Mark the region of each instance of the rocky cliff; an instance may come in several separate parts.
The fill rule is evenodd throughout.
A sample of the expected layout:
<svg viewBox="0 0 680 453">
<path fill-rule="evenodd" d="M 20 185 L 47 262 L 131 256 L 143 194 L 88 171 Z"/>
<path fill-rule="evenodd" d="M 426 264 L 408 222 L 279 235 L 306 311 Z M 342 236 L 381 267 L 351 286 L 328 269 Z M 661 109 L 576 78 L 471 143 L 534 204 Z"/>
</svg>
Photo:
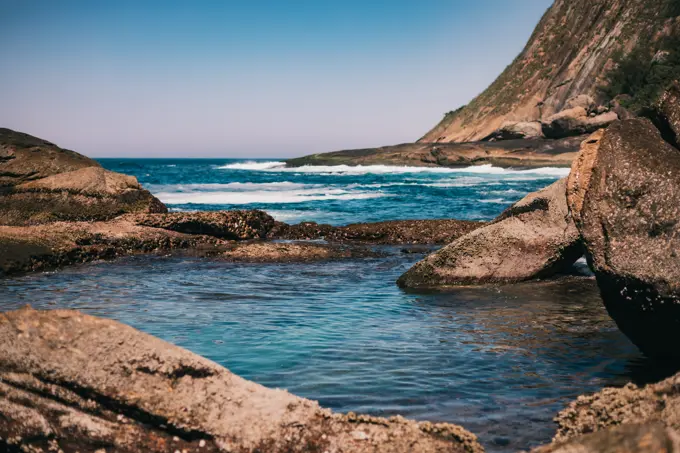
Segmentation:
<svg viewBox="0 0 680 453">
<path fill-rule="evenodd" d="M 636 97 L 651 97 L 664 89 L 663 82 L 671 79 L 680 67 L 676 53 L 678 49 L 677 31 L 680 20 L 680 2 L 676 0 L 555 0 L 553 6 L 545 13 L 523 51 L 489 88 L 467 105 L 446 114 L 442 121 L 422 138 L 420 142 L 462 142 L 482 140 L 514 123 L 538 125 L 563 110 L 575 108 L 568 102 L 577 96 L 593 98 L 595 105 L 592 110 L 586 109 L 590 117 L 603 114 L 609 109 L 617 110 L 620 104 L 634 103 Z"/>
</svg>

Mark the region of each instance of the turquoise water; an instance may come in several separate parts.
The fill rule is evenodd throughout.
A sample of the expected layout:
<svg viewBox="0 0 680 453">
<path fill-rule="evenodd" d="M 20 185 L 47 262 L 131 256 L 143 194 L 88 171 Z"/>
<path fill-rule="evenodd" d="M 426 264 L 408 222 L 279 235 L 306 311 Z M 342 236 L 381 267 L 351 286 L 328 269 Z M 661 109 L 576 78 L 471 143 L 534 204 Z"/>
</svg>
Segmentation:
<svg viewBox="0 0 680 453">
<path fill-rule="evenodd" d="M 116 319 L 212 359 L 244 377 L 270 387 L 284 388 L 338 411 L 354 411 L 380 415 L 401 414 L 412 418 L 459 423 L 479 435 L 489 451 L 516 451 L 547 442 L 555 432 L 552 417 L 574 397 L 606 386 L 659 379 L 675 371 L 644 359 L 615 326 L 602 307 L 593 279 L 586 277 L 568 277 L 556 282 L 538 282 L 500 287 L 464 288 L 442 293 L 404 292 L 393 282 L 423 255 L 404 254 L 399 247 L 381 247 L 382 256 L 333 262 L 294 264 L 233 264 L 214 259 L 148 256 L 70 267 L 63 270 L 0 280 L 0 310 L 10 310 L 29 303 L 38 308 L 74 308 L 92 314 Z M 180 161 L 104 160 L 105 167 L 134 175 L 174 209 L 263 208 L 286 221 L 313 220 L 341 224 L 350 222 L 402 218 L 453 217 L 475 219 L 490 219 L 515 199 L 556 179 L 561 170 L 521 173 L 485 169 L 481 172 L 421 172 L 380 168 L 344 171 L 336 169 L 275 170 L 272 164 L 245 164 L 249 169 L 233 169 L 235 162 L 194 160 Z"/>
</svg>

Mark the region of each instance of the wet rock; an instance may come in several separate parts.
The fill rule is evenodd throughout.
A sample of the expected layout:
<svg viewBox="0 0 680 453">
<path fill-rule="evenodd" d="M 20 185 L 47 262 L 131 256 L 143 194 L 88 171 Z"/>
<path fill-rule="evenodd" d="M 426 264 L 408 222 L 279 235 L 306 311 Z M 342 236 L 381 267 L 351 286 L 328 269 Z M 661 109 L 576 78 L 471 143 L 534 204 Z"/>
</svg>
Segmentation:
<svg viewBox="0 0 680 453">
<path fill-rule="evenodd" d="M 98 167 L 87 167 L 81 169 L 22 183 L 6 189 L 0 197 L 0 224 L 11 225 L 26 225 L 65 220 L 77 221 L 82 220 L 106 220 L 128 212 L 167 212 L 167 208 L 147 190 L 143 189 L 134 177 L 108 171 Z"/>
<path fill-rule="evenodd" d="M 232 211 L 200 212 L 184 212 L 161 214 L 140 214 L 129 216 L 128 219 L 138 225 L 164 229 L 183 233 L 205 235 L 234 240 L 244 240 L 265 238 L 275 225 L 275 220 L 269 214 L 259 210 L 236 210 Z"/>
<path fill-rule="evenodd" d="M 579 106 L 564 110 L 543 120 L 542 125 L 543 134 L 548 138 L 554 139 L 591 133 L 597 130 L 608 126 L 618 120 L 618 115 L 613 111 L 597 115 L 593 117 L 588 117 L 588 111 L 584 108 Z"/>
<path fill-rule="evenodd" d="M 215 363 L 119 323 L 64 310 L 38 311 L 28 308 L 0 315 L 0 424 L 0 448 L 22 451 L 59 450 L 67 453 L 98 450 L 128 452 L 202 451 L 207 452 L 319 452 L 328 451 L 388 453 L 411 452 L 483 452 L 475 436 L 455 425 L 408 421 L 400 417 L 386 419 L 353 414 L 338 415 L 320 407 L 316 402 L 297 397 L 283 390 L 272 390 L 242 379 Z"/>
<path fill-rule="evenodd" d="M 606 388 L 595 394 L 580 396 L 554 418 L 558 425 L 558 430 L 554 439 L 557 443 L 593 432 L 600 432 L 614 426 L 630 424 L 640 424 L 657 423 L 676 430 L 680 430 L 680 373 L 657 383 L 640 388 L 633 384 L 629 384 L 622 388 Z"/>
<path fill-rule="evenodd" d="M 595 274 L 606 308 L 619 327 L 646 355 L 659 357 L 680 356 L 680 351 L 677 347 L 680 341 L 680 253 L 679 225 L 680 213 L 680 151 L 667 143 L 649 120 L 637 119 L 614 124 L 599 136 L 594 136 L 585 142 L 581 155 L 574 164 L 569 186 L 569 204 L 587 251 L 589 264 Z"/>
<path fill-rule="evenodd" d="M 514 282 L 551 276 L 571 266 L 583 253 L 578 233 L 569 215 L 566 202 L 566 179 L 563 179 L 540 191 L 529 195 L 508 209 L 489 225 L 475 230 L 421 261 L 398 279 L 399 286 L 417 288 L 501 282 Z"/>
<path fill-rule="evenodd" d="M 296 240 L 324 239 L 330 242 L 353 242 L 377 244 L 446 244 L 484 225 L 484 222 L 465 221 L 449 219 L 438 219 L 434 220 L 407 220 L 352 224 L 345 226 L 339 227 L 311 222 L 306 222 L 295 225 L 289 225 L 280 223 L 268 233 L 268 238 Z"/>
<path fill-rule="evenodd" d="M 619 426 L 595 433 L 582 436 L 564 442 L 560 442 L 533 450 L 532 453 L 602 453 L 606 452 L 617 453 L 680 453 L 680 435 L 674 430 L 657 423 L 648 424 L 630 424 Z"/>
<path fill-rule="evenodd" d="M 242 262 L 274 263 L 324 261 L 342 259 L 371 257 L 378 256 L 378 254 L 366 248 L 327 244 L 320 244 L 299 242 L 295 243 L 265 242 L 252 242 L 234 245 L 220 255 L 221 258 L 231 261 Z"/>
</svg>

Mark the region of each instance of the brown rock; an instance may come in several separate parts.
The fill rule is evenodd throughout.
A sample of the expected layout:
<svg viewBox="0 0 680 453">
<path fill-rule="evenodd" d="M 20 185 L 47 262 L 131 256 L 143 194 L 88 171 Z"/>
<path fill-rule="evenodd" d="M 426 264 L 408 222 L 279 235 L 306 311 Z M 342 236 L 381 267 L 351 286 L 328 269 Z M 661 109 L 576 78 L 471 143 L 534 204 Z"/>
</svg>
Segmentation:
<svg viewBox="0 0 680 453">
<path fill-rule="evenodd" d="M 0 198 L 0 224 L 11 225 L 28 225 L 63 220 L 105 220 L 129 212 L 167 212 L 167 208 L 149 192 L 143 189 L 134 177 L 108 171 L 98 167 L 87 167 L 78 170 L 54 175 L 32 181 L 22 183 L 8 189 Z"/>
<path fill-rule="evenodd" d="M 268 234 L 268 238 L 297 240 L 314 239 L 324 239 L 330 242 L 354 242 L 378 244 L 446 244 L 471 231 L 484 225 L 483 222 L 464 221 L 449 219 L 437 219 L 433 220 L 407 220 L 352 224 L 345 226 L 339 227 L 311 222 L 305 222 L 295 225 L 289 225 L 280 223 Z"/>
<path fill-rule="evenodd" d="M 185 212 L 161 214 L 138 214 L 127 217 L 130 221 L 140 225 L 190 234 L 208 235 L 220 238 L 235 240 L 262 239 L 266 237 L 268 232 L 275 226 L 275 219 L 263 211 L 257 210 L 235 210 L 233 211 L 199 212 Z"/>
<path fill-rule="evenodd" d="M 576 162 L 571 180 L 570 203 L 586 248 L 590 266 L 595 273 L 606 308 L 621 330 L 646 354 L 652 356 L 680 356 L 677 345 L 680 340 L 680 246 L 678 218 L 680 220 L 680 151 L 666 143 L 649 120 L 639 119 L 617 123 L 606 130 L 599 141 L 586 142 L 582 155 Z"/>
<path fill-rule="evenodd" d="M 67 452 L 104 450 L 123 452 L 203 451 L 208 452 L 318 452 L 329 451 L 386 453 L 413 452 L 483 452 L 475 436 L 457 426 L 445 424 L 417 423 L 398 417 L 386 419 L 351 414 L 339 415 L 319 407 L 316 402 L 297 397 L 282 390 L 271 390 L 238 377 L 217 364 L 119 323 L 64 310 L 41 312 L 29 308 L 0 315 L 0 420 L 0 447 L 34 451 L 52 449 Z"/>
<path fill-rule="evenodd" d="M 543 133 L 546 137 L 556 139 L 571 136 L 576 136 L 591 133 L 599 129 L 607 127 L 618 119 L 618 115 L 614 112 L 609 112 L 591 117 L 588 116 L 588 112 L 582 107 L 575 107 L 573 108 L 564 110 L 554 115 L 549 117 L 543 121 Z"/>
<path fill-rule="evenodd" d="M 575 438 L 571 440 L 550 445 L 532 450 L 532 453 L 655 453 L 680 453 L 680 435 L 674 430 L 657 423 L 648 424 L 626 424 L 595 433 Z"/>
<path fill-rule="evenodd" d="M 558 424 L 558 429 L 554 441 L 560 442 L 593 432 L 599 432 L 614 426 L 629 424 L 635 424 L 658 423 L 676 430 L 680 430 L 680 373 L 657 383 L 648 385 L 642 388 L 629 384 L 622 388 L 606 388 L 595 394 L 580 396 L 559 413 L 555 420 Z"/>
<path fill-rule="evenodd" d="M 11 186 L 65 172 L 69 172 L 88 167 L 100 167 L 100 164 L 93 160 L 75 152 L 60 148 L 56 145 L 47 141 L 29 135 L 4 128 L 0 128 L 0 187 Z"/>
<path fill-rule="evenodd" d="M 677 148 L 680 147 L 680 82 L 675 82 L 663 93 L 656 105 L 643 111 L 643 115 L 651 119 L 655 125 L 660 131 L 665 140 Z"/>
<path fill-rule="evenodd" d="M 585 194 L 587 193 L 589 186 L 596 155 L 603 135 L 605 130 L 599 130 L 586 139 L 582 144 L 580 153 L 574 161 L 569 175 L 567 179 L 567 201 L 570 212 L 573 219 L 577 225 L 580 223 Z"/>
<path fill-rule="evenodd" d="M 550 276 L 572 265 L 583 253 L 578 234 L 568 212 L 565 193 L 567 179 L 563 179 L 540 191 L 529 195 L 508 209 L 489 225 L 475 230 L 421 261 L 400 277 L 397 283 L 403 287 L 431 287 L 500 282 L 514 282 Z"/>
<path fill-rule="evenodd" d="M 539 138 L 543 138 L 543 135 L 541 123 L 537 121 L 531 122 L 515 122 L 509 121 L 502 124 L 500 128 L 489 137 L 485 139 L 503 140 L 524 139 Z"/>
</svg>

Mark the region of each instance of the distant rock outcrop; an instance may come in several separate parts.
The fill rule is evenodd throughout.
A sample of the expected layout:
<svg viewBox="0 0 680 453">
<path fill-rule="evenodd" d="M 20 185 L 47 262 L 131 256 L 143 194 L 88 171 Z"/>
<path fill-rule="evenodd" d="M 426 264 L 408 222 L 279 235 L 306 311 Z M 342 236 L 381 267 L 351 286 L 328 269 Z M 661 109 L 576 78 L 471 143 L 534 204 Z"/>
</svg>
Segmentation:
<svg viewBox="0 0 680 453">
<path fill-rule="evenodd" d="M 283 390 L 269 389 L 239 377 L 213 362 L 119 323 L 66 310 L 40 311 L 27 308 L 0 315 L 0 447 L 4 451 L 63 451 L 68 453 L 101 451 L 166 453 L 176 451 L 297 453 L 316 452 L 377 453 L 438 452 L 483 453 L 475 436 L 459 426 L 409 421 L 399 417 L 387 419 L 353 414 L 341 415 L 322 408 L 316 402 L 297 397 Z"/>
<path fill-rule="evenodd" d="M 552 275 L 571 266 L 583 253 L 578 232 L 569 215 L 565 195 L 566 179 L 562 179 L 541 191 L 528 195 L 508 209 L 489 225 L 475 230 L 424 259 L 399 278 L 397 283 L 403 287 L 421 288 L 499 282 L 515 282 Z"/>
<path fill-rule="evenodd" d="M 592 123 L 605 124 L 611 121 L 615 113 L 624 113 L 618 108 L 604 117 L 597 117 L 605 112 L 605 107 L 618 93 L 612 91 L 627 88 L 625 82 L 619 87 L 611 86 L 610 77 L 619 66 L 619 58 L 637 52 L 631 60 L 631 68 L 625 67 L 620 71 L 630 77 L 633 70 L 647 71 L 647 67 L 656 65 L 661 69 L 643 83 L 650 85 L 670 71 L 661 66 L 678 59 L 674 45 L 662 49 L 666 38 L 677 34 L 680 24 L 676 17 L 680 10 L 674 0 L 556 0 L 540 21 L 522 52 L 488 88 L 464 107 L 446 114 L 442 121 L 420 139 L 422 143 L 479 141 L 491 136 L 508 123 L 530 123 L 540 121 L 548 124 L 546 137 L 565 136 L 564 124 L 551 125 L 549 118 L 565 110 L 582 108 L 589 114 L 568 125 L 572 135 L 595 130 Z M 636 72 L 633 77 L 645 78 Z"/>
<path fill-rule="evenodd" d="M 568 193 L 569 206 L 585 245 L 590 266 L 595 273 L 606 308 L 621 330 L 648 356 L 680 357 L 680 272 L 680 150 L 665 141 L 657 128 L 648 119 L 634 119 L 617 123 L 585 141 L 579 156 L 575 161 L 569 178 Z M 674 103 L 666 115 L 671 119 L 679 107 Z"/>
<path fill-rule="evenodd" d="M 55 221 L 104 220 L 129 212 L 167 212 L 167 208 L 147 190 L 143 189 L 134 177 L 105 170 L 95 161 L 72 151 L 64 150 L 49 142 L 24 134 L 0 128 L 0 225 L 29 225 Z"/>
</svg>

